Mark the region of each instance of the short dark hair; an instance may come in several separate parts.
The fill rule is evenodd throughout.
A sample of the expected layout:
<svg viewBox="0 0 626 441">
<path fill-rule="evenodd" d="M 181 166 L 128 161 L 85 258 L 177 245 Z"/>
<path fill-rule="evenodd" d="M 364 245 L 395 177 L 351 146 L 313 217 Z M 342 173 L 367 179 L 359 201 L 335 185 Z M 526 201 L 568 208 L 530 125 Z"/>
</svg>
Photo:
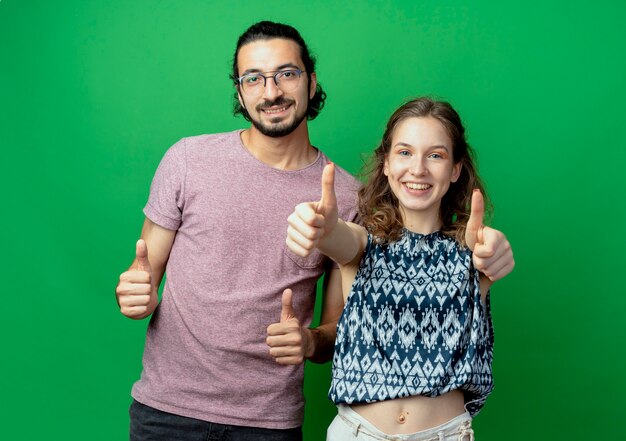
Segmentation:
<svg viewBox="0 0 626 441">
<path fill-rule="evenodd" d="M 301 58 L 304 64 L 304 68 L 310 81 L 310 75 L 315 72 L 316 59 L 310 52 L 305 42 L 297 30 L 291 26 L 285 24 L 268 21 L 262 21 L 252 25 L 239 37 L 232 62 L 232 72 L 230 77 L 238 88 L 237 78 L 239 77 L 238 70 L 237 56 L 241 47 L 252 42 L 277 38 L 292 40 L 299 46 Z M 326 94 L 323 90 L 320 83 L 317 82 L 315 94 L 309 101 L 306 115 L 309 120 L 316 118 L 322 109 L 326 98 Z M 249 113 L 242 107 L 238 99 L 238 93 L 236 89 L 234 96 L 234 103 L 233 115 L 241 114 L 246 120 L 250 121 Z"/>
</svg>

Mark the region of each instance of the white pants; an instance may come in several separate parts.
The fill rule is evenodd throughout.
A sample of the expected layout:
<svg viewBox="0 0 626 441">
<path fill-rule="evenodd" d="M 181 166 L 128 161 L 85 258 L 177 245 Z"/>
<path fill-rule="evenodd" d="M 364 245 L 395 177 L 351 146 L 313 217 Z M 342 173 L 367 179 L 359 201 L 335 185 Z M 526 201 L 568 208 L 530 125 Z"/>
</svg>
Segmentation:
<svg viewBox="0 0 626 441">
<path fill-rule="evenodd" d="M 338 407 L 338 414 L 332 422 L 327 431 L 327 441 L 372 441 L 376 440 L 393 441 L 474 441 L 474 435 L 471 425 L 471 416 L 466 412 L 438 426 L 422 431 L 409 434 L 398 434 L 394 435 L 386 434 L 377 429 L 367 420 L 353 410 L 347 405 L 341 403 Z"/>
</svg>

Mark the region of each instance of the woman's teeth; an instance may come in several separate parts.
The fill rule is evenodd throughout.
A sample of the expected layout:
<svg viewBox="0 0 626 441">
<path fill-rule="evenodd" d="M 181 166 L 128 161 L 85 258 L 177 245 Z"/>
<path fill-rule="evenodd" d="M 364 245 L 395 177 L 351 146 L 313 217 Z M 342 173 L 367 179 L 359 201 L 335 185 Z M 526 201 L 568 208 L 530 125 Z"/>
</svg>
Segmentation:
<svg viewBox="0 0 626 441">
<path fill-rule="evenodd" d="M 407 183 L 405 183 L 405 184 L 409 189 L 416 190 L 426 190 L 430 188 L 432 186 L 428 184 Z"/>
</svg>

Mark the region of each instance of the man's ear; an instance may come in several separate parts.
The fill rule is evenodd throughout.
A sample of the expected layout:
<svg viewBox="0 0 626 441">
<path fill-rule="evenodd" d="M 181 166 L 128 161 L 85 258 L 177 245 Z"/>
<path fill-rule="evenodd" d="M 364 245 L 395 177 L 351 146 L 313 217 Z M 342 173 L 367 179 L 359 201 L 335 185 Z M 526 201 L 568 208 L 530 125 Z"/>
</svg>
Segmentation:
<svg viewBox="0 0 626 441">
<path fill-rule="evenodd" d="M 316 73 L 314 72 L 310 74 L 309 91 L 309 99 L 312 99 L 315 95 L 316 90 L 317 86 L 317 80 Z"/>
<path fill-rule="evenodd" d="M 246 108 L 244 103 L 241 95 L 240 88 L 237 84 L 237 86 L 235 86 L 237 91 L 237 97 L 240 104 L 245 110 Z"/>
</svg>

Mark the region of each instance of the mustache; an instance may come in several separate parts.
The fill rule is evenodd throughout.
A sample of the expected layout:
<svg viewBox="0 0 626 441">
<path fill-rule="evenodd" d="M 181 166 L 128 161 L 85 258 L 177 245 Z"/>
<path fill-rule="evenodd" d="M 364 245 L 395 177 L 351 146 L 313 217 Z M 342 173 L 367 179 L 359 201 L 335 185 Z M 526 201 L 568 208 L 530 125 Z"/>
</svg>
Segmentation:
<svg viewBox="0 0 626 441">
<path fill-rule="evenodd" d="M 280 97 L 275 100 L 271 101 L 265 101 L 261 103 L 260 103 L 255 107 L 257 111 L 259 111 L 276 106 L 287 105 L 292 104 L 295 102 L 293 100 L 287 99 L 283 97 Z"/>
</svg>

